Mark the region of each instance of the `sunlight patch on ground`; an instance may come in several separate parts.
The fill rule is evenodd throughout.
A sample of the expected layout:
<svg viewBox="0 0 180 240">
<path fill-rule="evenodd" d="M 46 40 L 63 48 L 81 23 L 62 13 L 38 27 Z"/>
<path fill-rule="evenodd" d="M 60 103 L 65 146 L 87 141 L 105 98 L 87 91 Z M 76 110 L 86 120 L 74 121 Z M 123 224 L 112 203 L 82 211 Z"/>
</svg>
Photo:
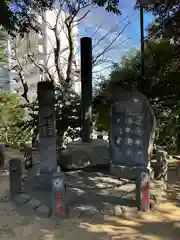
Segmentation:
<svg viewBox="0 0 180 240">
<path fill-rule="evenodd" d="M 178 239 L 173 237 L 171 238 L 165 237 L 167 232 L 167 236 L 171 232 L 173 233 L 172 227 L 179 229 L 180 223 L 180 209 L 174 204 L 169 202 L 159 205 L 154 212 L 144 213 L 139 213 L 136 217 L 132 216 L 127 217 L 123 216 L 118 218 L 119 217 L 108 217 L 104 218 L 104 220 L 102 224 L 91 223 L 84 222 L 80 223 L 79 227 L 84 229 L 89 232 L 94 232 L 98 233 L 102 232 L 108 234 L 108 240 L 167 240 L 171 240 Z M 142 233 L 140 229 L 143 229 L 144 233 Z"/>
</svg>

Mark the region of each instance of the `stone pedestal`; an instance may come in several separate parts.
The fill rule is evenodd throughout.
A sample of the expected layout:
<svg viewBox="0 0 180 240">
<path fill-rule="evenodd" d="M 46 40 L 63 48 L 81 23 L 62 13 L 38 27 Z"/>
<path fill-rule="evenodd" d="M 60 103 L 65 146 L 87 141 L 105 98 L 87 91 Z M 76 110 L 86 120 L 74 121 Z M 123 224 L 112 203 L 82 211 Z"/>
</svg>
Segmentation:
<svg viewBox="0 0 180 240">
<path fill-rule="evenodd" d="M 110 161 L 109 154 L 109 145 L 107 141 L 99 139 L 92 139 L 92 141 L 88 143 L 84 143 L 84 142 L 80 140 L 71 142 L 68 146 L 66 150 L 64 150 L 58 154 L 58 165 L 62 167 L 62 169 L 66 170 L 75 169 L 79 169 L 87 167 L 95 166 L 100 165 L 108 165 Z"/>
<path fill-rule="evenodd" d="M 110 174 L 111 174 L 119 178 L 130 179 L 128 180 L 136 181 L 139 177 L 140 173 L 146 170 L 148 168 L 142 167 L 144 166 L 140 167 L 135 166 L 133 167 L 129 167 L 116 164 L 110 163 Z"/>
</svg>

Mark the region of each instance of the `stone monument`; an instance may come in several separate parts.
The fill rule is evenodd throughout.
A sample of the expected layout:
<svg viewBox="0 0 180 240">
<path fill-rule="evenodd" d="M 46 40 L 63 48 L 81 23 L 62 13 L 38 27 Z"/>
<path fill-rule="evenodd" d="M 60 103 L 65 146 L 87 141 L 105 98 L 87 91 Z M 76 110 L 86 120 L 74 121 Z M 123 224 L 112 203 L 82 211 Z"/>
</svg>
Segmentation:
<svg viewBox="0 0 180 240">
<path fill-rule="evenodd" d="M 81 140 L 73 141 L 67 145 L 67 149 L 60 152 L 58 156 L 58 164 L 65 170 L 79 169 L 87 167 L 90 167 L 98 165 L 108 165 L 109 161 L 109 146 L 108 142 L 102 139 L 92 139 L 92 79 L 92 39 L 88 37 L 83 37 L 85 38 L 81 38 L 81 127 L 82 133 Z"/>
<path fill-rule="evenodd" d="M 24 194 L 17 195 L 16 202 L 19 202 L 25 196 L 27 204 L 33 208 L 39 216 L 45 217 L 49 217 L 52 213 L 53 216 L 59 216 L 64 217 L 66 214 L 66 196 L 65 191 L 66 181 L 65 176 L 59 167 L 57 169 L 56 144 L 56 127 L 55 104 L 55 97 L 54 86 L 53 82 L 48 81 L 38 82 L 38 92 L 39 114 L 39 148 L 40 152 L 39 157 L 39 161 L 33 163 L 32 169 L 28 169 L 28 173 L 24 183 L 23 192 Z M 16 174 L 10 174 L 13 176 Z M 14 191 L 18 192 L 16 189 Z"/>
<path fill-rule="evenodd" d="M 87 143 L 91 141 L 92 127 L 92 39 L 88 37 L 84 37 L 82 38 L 81 39 L 81 45 L 80 43 L 81 49 L 81 120 L 82 138 L 82 142 Z"/>
<path fill-rule="evenodd" d="M 41 188 L 51 188 L 52 186 L 52 174 L 57 171 L 56 148 L 56 125 L 55 108 L 54 110 L 55 105 L 55 101 L 54 86 L 53 82 L 47 81 L 43 81 L 45 82 L 39 82 L 38 85 L 38 92 L 39 114 L 39 142 L 40 158 L 40 162 L 39 171 L 37 175 L 35 177 L 36 184 Z"/>
<path fill-rule="evenodd" d="M 124 84 L 124 86 L 117 87 L 113 93 L 113 102 L 110 113 L 110 129 L 109 133 L 110 153 L 111 157 L 110 172 L 114 175 L 121 177 L 133 179 L 137 179 L 137 178 L 142 170 L 148 168 L 149 164 L 148 155 L 148 149 L 150 144 L 152 144 L 154 134 L 155 130 L 155 117 L 147 99 L 143 94 L 139 93 L 137 89 L 134 87 Z"/>
</svg>

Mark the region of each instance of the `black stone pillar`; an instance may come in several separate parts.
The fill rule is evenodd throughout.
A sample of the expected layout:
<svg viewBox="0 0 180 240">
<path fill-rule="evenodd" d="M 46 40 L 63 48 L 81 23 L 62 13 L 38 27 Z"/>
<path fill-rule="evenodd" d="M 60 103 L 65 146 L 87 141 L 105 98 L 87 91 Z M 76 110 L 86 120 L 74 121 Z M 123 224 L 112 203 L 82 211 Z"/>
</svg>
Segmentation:
<svg viewBox="0 0 180 240">
<path fill-rule="evenodd" d="M 91 140 L 92 126 L 92 39 L 88 37 L 83 37 L 85 38 L 81 38 L 81 109 L 82 133 L 82 141 L 85 142 L 90 142 Z"/>
</svg>

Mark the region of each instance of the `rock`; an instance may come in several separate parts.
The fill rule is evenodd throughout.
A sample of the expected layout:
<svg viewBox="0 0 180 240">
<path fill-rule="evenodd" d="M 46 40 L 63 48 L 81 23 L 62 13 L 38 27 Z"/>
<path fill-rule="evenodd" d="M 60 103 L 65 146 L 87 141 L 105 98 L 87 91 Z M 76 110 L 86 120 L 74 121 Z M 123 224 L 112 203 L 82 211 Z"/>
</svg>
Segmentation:
<svg viewBox="0 0 180 240">
<path fill-rule="evenodd" d="M 163 201 L 166 197 L 167 185 L 166 183 L 160 180 L 153 180 L 155 181 L 151 181 L 150 186 L 150 194 L 151 198 L 156 202 L 154 203 L 159 203 Z"/>
<path fill-rule="evenodd" d="M 128 217 L 138 214 L 138 208 L 133 206 L 121 206 L 121 208 L 122 214 L 120 214 L 126 217 Z"/>
<path fill-rule="evenodd" d="M 109 161 L 110 161 L 109 154 L 109 145 L 107 141 L 100 139 L 91 139 L 93 140 L 89 143 L 84 143 L 80 140 L 69 143 L 68 148 L 65 150 L 61 151 L 58 155 L 57 160 L 58 158 L 58 165 L 62 167 L 62 169 L 78 169 L 83 168 L 89 166 L 104 165 L 108 165 Z"/>
<path fill-rule="evenodd" d="M 36 212 L 39 217 L 47 218 L 50 217 L 51 213 L 51 211 L 49 207 L 44 205 L 40 205 L 42 206 L 37 207 Z"/>
<path fill-rule="evenodd" d="M 35 209 L 40 206 L 40 201 L 36 199 L 33 198 L 31 199 L 30 200 L 27 204 L 29 206 L 33 209 Z"/>
<path fill-rule="evenodd" d="M 83 208 L 83 215 L 90 216 L 97 214 L 99 214 L 99 212 L 97 208 L 91 205 L 84 205 Z"/>
<path fill-rule="evenodd" d="M 114 208 L 111 204 L 107 203 L 103 203 L 103 207 L 101 211 L 102 214 L 108 216 L 113 216 L 114 214 Z"/>
<path fill-rule="evenodd" d="M 0 202 L 8 202 L 9 198 L 9 197 L 5 195 L 6 196 L 1 196 L 0 198 Z"/>
<path fill-rule="evenodd" d="M 69 208 L 69 217 L 72 218 L 78 218 L 82 216 L 83 212 L 84 211 L 83 206 L 79 205 L 75 206 L 73 206 Z"/>
<path fill-rule="evenodd" d="M 18 195 L 14 197 L 15 202 L 19 204 L 20 205 L 22 205 L 26 203 L 30 200 L 30 196 L 26 194 L 18 194 Z"/>
<path fill-rule="evenodd" d="M 69 216 L 72 218 L 78 218 L 82 216 L 89 217 L 100 214 L 99 210 L 95 207 L 91 205 L 77 205 L 70 208 Z"/>
<path fill-rule="evenodd" d="M 167 158 L 168 157 L 168 153 L 167 152 L 162 150 L 158 150 L 156 153 L 156 160 L 158 161 L 162 161 L 162 158 Z"/>
<path fill-rule="evenodd" d="M 114 215 L 117 216 L 118 216 L 122 215 L 123 211 L 123 210 L 122 206 L 118 205 L 114 206 Z"/>
</svg>

